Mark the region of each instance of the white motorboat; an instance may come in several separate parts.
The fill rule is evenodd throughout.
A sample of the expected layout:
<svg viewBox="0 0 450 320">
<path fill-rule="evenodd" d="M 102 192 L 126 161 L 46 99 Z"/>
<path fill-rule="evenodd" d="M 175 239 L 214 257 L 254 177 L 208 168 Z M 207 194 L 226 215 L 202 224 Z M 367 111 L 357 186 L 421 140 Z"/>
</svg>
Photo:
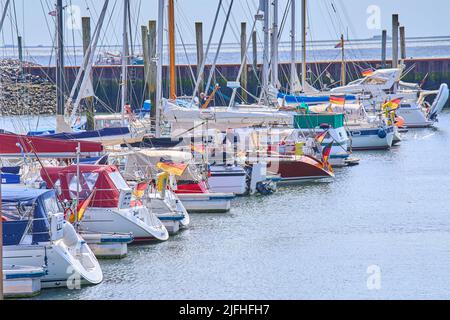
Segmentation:
<svg viewBox="0 0 450 320">
<path fill-rule="evenodd" d="M 100 284 L 103 279 L 103 273 L 95 256 L 85 241 L 76 232 L 73 226 L 64 220 L 64 215 L 56 199 L 55 190 L 39 190 L 22 187 L 8 186 L 2 186 L 2 212 L 7 221 L 3 222 L 4 232 L 3 236 L 4 244 L 4 265 L 14 265 L 28 266 L 40 268 L 44 266 L 47 272 L 42 278 L 42 288 L 64 287 L 75 288 L 83 284 Z"/>
<path fill-rule="evenodd" d="M 82 233 L 80 234 L 87 243 L 98 259 L 121 259 L 127 256 L 128 252 L 128 245 L 134 241 L 134 237 L 130 234 L 109 234 L 87 233 Z"/>
<path fill-rule="evenodd" d="M 78 198 L 84 202 L 93 194 L 92 200 L 83 217 L 79 219 L 79 230 L 87 233 L 114 234 L 132 233 L 135 242 L 140 242 L 156 240 L 161 241 L 168 240 L 169 236 L 168 231 L 157 217 L 145 207 L 141 205 L 132 206 L 132 190 L 115 166 L 81 165 L 62 168 L 56 167 L 42 169 L 41 176 L 48 186 L 59 190 L 63 199 L 67 201 L 72 202 Z M 79 179 L 76 178 L 79 171 Z"/>
</svg>

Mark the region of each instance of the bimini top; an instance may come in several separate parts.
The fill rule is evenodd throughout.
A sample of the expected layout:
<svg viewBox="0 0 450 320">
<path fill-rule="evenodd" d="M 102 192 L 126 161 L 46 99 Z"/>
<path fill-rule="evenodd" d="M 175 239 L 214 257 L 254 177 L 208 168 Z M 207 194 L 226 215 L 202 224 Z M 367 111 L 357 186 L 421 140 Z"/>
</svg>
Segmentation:
<svg viewBox="0 0 450 320">
<path fill-rule="evenodd" d="M 50 224 L 48 215 L 51 213 L 54 214 L 61 212 L 57 202 L 56 193 L 52 190 L 41 190 L 23 187 L 9 186 L 2 186 L 1 194 L 2 196 L 2 212 L 7 221 L 3 223 L 4 230 L 3 235 L 4 246 L 19 245 L 25 234 L 31 234 L 32 244 L 36 244 L 50 241 Z"/>
<path fill-rule="evenodd" d="M 129 186 L 115 166 L 89 165 L 79 165 L 80 176 L 78 182 L 77 173 L 78 167 L 74 165 L 66 167 L 55 167 L 43 168 L 41 171 L 41 177 L 47 183 L 48 187 L 60 191 L 60 199 L 71 201 L 76 199 L 78 195 L 80 200 L 87 200 L 93 192 L 95 193 L 91 203 L 91 207 L 100 208 L 118 208 L 120 194 L 122 190 L 131 191 Z"/>
<path fill-rule="evenodd" d="M 38 199 L 42 197 L 53 196 L 55 194 L 53 190 L 47 190 L 35 189 L 24 187 L 2 185 L 1 192 L 2 202 L 7 203 L 22 203 L 31 204 L 35 203 Z"/>
</svg>

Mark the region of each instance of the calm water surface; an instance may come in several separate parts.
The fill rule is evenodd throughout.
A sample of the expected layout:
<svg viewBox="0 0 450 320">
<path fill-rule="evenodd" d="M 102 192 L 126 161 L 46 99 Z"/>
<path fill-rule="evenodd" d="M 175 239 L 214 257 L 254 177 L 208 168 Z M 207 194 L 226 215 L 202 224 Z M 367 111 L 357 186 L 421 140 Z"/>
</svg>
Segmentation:
<svg viewBox="0 0 450 320">
<path fill-rule="evenodd" d="M 78 291 L 56 290 L 44 291 L 39 299 L 407 299 L 450 299 L 450 211 L 449 207 L 450 169 L 448 162 L 450 155 L 450 113 L 445 113 L 436 129 L 415 130 L 408 133 L 402 145 L 388 152 L 371 152 L 355 154 L 362 159 L 360 166 L 337 170 L 336 182 L 311 184 L 280 189 L 277 194 L 267 197 L 240 198 L 235 202 L 231 213 L 222 215 L 193 215 L 191 228 L 174 237 L 168 242 L 155 245 L 131 247 L 128 258 L 120 261 L 101 261 L 106 280 L 100 285 Z M 381 290 L 369 290 L 367 286 L 367 268 L 374 265 L 381 268 Z"/>
</svg>

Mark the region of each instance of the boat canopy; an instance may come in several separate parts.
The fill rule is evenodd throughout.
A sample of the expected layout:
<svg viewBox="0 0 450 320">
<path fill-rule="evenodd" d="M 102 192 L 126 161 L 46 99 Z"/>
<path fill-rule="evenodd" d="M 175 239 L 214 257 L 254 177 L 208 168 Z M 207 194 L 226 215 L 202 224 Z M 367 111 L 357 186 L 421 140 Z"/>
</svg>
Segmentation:
<svg viewBox="0 0 450 320">
<path fill-rule="evenodd" d="M 119 199 L 122 190 L 131 191 L 129 186 L 115 166 L 91 165 L 80 165 L 79 170 L 80 174 L 79 178 L 77 177 L 78 167 L 75 165 L 67 167 L 59 167 L 43 168 L 41 171 L 41 177 L 47 184 L 49 188 L 56 189 L 62 200 L 67 201 L 74 201 L 78 196 L 80 200 L 86 200 L 94 191 L 95 193 L 91 203 L 91 207 L 102 208 L 117 208 L 119 204 Z"/>
<path fill-rule="evenodd" d="M 49 213 L 56 214 L 61 211 L 56 200 L 56 195 L 54 190 L 44 190 L 13 186 L 3 185 L 1 190 L 2 202 L 2 214 L 6 217 L 7 221 L 3 222 L 3 240 L 5 246 L 19 245 L 28 229 L 32 229 L 32 244 L 37 244 L 43 242 L 48 242 L 50 239 L 50 223 L 48 217 Z"/>
<path fill-rule="evenodd" d="M 101 153 L 103 151 L 103 147 L 100 143 L 79 141 L 69 141 L 39 137 L 26 136 L 6 133 L 4 134 L 0 134 L 0 156 L 7 157 L 20 157 L 29 156 L 33 157 L 37 155 L 40 157 L 63 158 L 72 158 L 76 157 L 78 145 L 80 145 L 82 155 L 89 155 Z"/>
</svg>

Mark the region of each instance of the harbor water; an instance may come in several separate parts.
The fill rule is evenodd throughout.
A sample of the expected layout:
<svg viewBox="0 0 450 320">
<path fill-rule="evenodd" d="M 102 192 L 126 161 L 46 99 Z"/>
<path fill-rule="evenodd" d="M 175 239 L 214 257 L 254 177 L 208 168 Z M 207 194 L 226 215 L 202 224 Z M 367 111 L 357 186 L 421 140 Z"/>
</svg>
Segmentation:
<svg viewBox="0 0 450 320">
<path fill-rule="evenodd" d="M 130 247 L 128 258 L 118 261 L 100 261 L 106 279 L 101 285 L 75 290 L 57 289 L 44 291 L 38 299 L 311 299 L 449 299 L 450 239 L 450 215 L 448 191 L 450 187 L 450 147 L 450 111 L 441 116 L 436 129 L 412 130 L 406 134 L 401 145 L 389 151 L 355 153 L 361 160 L 360 166 L 336 169 L 336 181 L 281 188 L 275 195 L 264 197 L 243 197 L 236 200 L 230 214 L 192 215 L 192 226 L 164 243 Z"/>
</svg>

